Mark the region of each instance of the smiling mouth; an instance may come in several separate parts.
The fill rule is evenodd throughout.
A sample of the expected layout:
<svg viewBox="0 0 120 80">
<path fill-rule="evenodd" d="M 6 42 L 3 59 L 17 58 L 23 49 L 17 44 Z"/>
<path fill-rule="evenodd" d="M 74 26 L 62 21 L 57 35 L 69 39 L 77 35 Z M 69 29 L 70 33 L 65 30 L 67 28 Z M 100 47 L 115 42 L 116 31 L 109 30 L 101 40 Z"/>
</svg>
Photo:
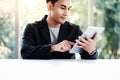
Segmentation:
<svg viewBox="0 0 120 80">
<path fill-rule="evenodd" d="M 64 17 L 60 17 L 64 20 L 68 19 L 65 17 Z"/>
</svg>

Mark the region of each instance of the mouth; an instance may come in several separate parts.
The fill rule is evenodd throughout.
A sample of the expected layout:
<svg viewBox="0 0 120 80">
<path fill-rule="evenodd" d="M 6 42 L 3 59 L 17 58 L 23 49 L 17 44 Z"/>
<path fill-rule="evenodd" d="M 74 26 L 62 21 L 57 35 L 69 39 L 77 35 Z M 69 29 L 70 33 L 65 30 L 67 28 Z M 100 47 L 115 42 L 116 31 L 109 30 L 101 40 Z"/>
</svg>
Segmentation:
<svg viewBox="0 0 120 80">
<path fill-rule="evenodd" d="M 60 17 L 64 20 L 66 20 L 68 18 L 66 17 Z"/>
</svg>

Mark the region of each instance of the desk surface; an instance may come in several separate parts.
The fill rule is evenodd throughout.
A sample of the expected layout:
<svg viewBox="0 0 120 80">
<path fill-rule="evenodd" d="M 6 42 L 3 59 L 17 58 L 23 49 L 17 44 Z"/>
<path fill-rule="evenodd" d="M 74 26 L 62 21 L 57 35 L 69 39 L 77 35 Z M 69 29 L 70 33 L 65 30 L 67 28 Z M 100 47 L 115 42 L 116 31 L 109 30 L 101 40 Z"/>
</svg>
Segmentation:
<svg viewBox="0 0 120 80">
<path fill-rule="evenodd" d="M 82 80 L 80 79 L 85 80 L 120 80 L 120 76 L 119 78 L 120 72 L 120 60 L 118 59 L 109 60 L 105 59 L 91 60 L 31 60 L 13 59 L 1 59 L 0 62 L 0 79 L 3 80 Z"/>
</svg>

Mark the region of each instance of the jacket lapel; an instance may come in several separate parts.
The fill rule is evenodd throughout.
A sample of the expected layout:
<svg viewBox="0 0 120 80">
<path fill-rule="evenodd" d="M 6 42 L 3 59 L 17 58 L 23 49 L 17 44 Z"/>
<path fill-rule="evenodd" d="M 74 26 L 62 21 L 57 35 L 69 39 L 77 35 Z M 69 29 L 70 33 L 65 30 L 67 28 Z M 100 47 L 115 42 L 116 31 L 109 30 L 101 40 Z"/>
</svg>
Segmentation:
<svg viewBox="0 0 120 80">
<path fill-rule="evenodd" d="M 65 25 L 61 25 L 58 37 L 58 42 L 57 40 L 58 43 L 66 39 L 67 39 L 67 31 L 68 33 L 67 28 Z"/>
<path fill-rule="evenodd" d="M 41 31 L 43 35 L 48 43 L 51 43 L 50 35 L 48 27 L 44 26 L 45 27 L 41 29 Z"/>
<path fill-rule="evenodd" d="M 47 23 L 45 18 L 43 18 L 43 19 L 40 24 L 41 24 L 39 28 L 43 36 L 49 45 L 50 43 L 51 45 L 51 42 L 49 30 Z"/>
</svg>

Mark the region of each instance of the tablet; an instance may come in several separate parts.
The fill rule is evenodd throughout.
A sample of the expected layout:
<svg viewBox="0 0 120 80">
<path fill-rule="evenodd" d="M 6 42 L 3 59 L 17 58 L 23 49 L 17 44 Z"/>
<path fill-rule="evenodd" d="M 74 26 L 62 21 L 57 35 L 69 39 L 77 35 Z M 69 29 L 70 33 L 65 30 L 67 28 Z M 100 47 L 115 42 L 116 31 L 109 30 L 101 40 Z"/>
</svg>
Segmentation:
<svg viewBox="0 0 120 80">
<path fill-rule="evenodd" d="M 105 28 L 103 27 L 95 27 L 89 26 L 86 30 L 82 35 L 83 38 L 85 34 L 86 35 L 87 35 L 92 38 L 96 32 L 98 35 L 97 34 L 98 38 L 102 32 L 103 32 Z"/>
<path fill-rule="evenodd" d="M 84 37 L 84 35 L 88 35 L 91 39 L 93 37 L 96 32 L 98 37 L 99 37 L 104 30 L 106 28 L 102 27 L 97 27 L 89 26 L 81 36 Z M 77 44 L 75 44 L 70 51 L 70 53 L 81 53 L 81 48 L 76 47 Z"/>
</svg>

